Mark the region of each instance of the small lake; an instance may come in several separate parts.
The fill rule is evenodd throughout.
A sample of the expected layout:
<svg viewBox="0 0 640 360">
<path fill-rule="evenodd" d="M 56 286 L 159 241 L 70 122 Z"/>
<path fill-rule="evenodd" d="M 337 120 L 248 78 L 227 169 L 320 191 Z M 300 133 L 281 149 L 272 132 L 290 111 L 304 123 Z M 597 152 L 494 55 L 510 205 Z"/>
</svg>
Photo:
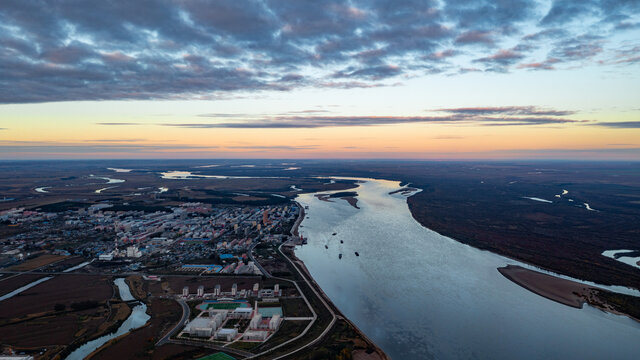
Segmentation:
<svg viewBox="0 0 640 360">
<path fill-rule="evenodd" d="M 112 178 L 105 176 L 96 176 L 92 174 L 88 176 L 95 179 L 99 179 L 107 181 L 106 185 L 107 184 L 112 184 L 123 183 L 126 181 L 123 179 L 118 179 Z"/>
<path fill-rule="evenodd" d="M 237 176 L 215 175 L 208 175 L 200 174 L 189 171 L 168 171 L 160 173 L 162 179 L 181 180 L 201 179 L 205 178 L 216 179 L 244 179 L 267 178 L 272 178 L 270 179 L 279 178 L 284 178 L 282 177 L 273 177 L 251 176 Z"/>
</svg>

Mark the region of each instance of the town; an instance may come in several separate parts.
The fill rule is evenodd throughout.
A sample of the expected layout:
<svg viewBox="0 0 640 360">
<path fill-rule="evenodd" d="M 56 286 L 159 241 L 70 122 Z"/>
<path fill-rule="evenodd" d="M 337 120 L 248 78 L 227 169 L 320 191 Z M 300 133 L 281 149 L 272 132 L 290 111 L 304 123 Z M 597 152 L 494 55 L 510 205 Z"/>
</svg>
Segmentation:
<svg viewBox="0 0 640 360">
<path fill-rule="evenodd" d="M 83 208 L 58 212 L 49 212 L 19 209 L 12 209 L 0 212 L 0 222 L 27 230 L 3 240 L 0 244 L 0 266 L 10 266 L 38 256 L 44 252 L 62 256 L 77 255 L 89 259 L 87 271 L 91 269 L 102 272 L 109 271 L 115 273 L 151 268 L 158 273 L 186 272 L 230 274 L 242 275 L 247 274 L 261 275 L 259 268 L 248 259 L 247 250 L 259 243 L 279 244 L 288 239 L 286 231 L 290 229 L 298 212 L 297 205 L 250 207 L 213 207 L 209 204 L 197 203 L 185 203 L 159 211 L 147 212 L 140 210 L 114 210 L 114 204 L 102 202 Z"/>
<path fill-rule="evenodd" d="M 96 359 L 108 359 L 129 353 L 132 346 L 147 354 L 158 354 L 164 358 L 190 359 L 277 358 L 291 354 L 306 356 L 331 353 L 367 353 L 378 359 L 379 350 L 346 319 L 319 289 L 292 249 L 307 242 L 297 231 L 306 210 L 294 201 L 267 205 L 218 204 L 189 200 L 184 202 L 151 201 L 132 204 L 121 198 L 115 197 L 91 202 L 67 200 L 26 208 L 15 207 L 0 212 L 3 235 L 0 241 L 0 300 L 5 305 L 0 313 L 0 335 L 3 339 L 2 354 L 25 359 L 81 359 L 92 353 Z M 53 344 L 43 341 L 53 336 L 61 340 Z M 41 320 L 56 318 L 43 327 Z"/>
</svg>

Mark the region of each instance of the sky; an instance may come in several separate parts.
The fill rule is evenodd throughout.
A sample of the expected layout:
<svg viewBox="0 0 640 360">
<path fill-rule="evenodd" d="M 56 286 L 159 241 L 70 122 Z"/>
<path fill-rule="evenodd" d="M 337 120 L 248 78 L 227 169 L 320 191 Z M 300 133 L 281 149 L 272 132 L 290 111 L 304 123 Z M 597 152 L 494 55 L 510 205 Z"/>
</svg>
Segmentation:
<svg viewBox="0 0 640 360">
<path fill-rule="evenodd" d="M 525 1 L 521 0 L 431 1 L 406 0 L 336 1 L 224 1 L 160 0 L 156 1 L 2 0 L 0 4 L 0 160 L 27 159 L 265 158 L 530 159 L 640 160 L 640 0 Z"/>
</svg>

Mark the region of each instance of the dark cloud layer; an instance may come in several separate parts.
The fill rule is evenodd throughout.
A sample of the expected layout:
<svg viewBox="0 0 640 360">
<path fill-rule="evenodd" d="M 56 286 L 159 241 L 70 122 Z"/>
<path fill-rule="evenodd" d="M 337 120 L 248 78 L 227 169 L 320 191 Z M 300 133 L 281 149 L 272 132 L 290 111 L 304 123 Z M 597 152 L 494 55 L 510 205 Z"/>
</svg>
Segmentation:
<svg viewBox="0 0 640 360">
<path fill-rule="evenodd" d="M 589 121 L 572 119 L 565 117 L 575 113 L 571 111 L 544 109 L 528 106 L 512 106 L 508 107 L 477 107 L 434 110 L 445 115 L 431 116 L 340 116 L 317 115 L 313 111 L 301 116 L 296 114 L 256 117 L 251 115 L 237 121 L 229 122 L 227 116 L 216 116 L 216 114 L 204 114 L 200 116 L 219 120 L 214 122 L 198 123 L 159 123 L 160 126 L 201 129 L 229 128 L 244 129 L 268 129 L 336 127 L 387 125 L 415 123 L 451 124 L 470 125 L 503 126 L 540 125 L 559 125 L 573 123 L 583 123 Z"/>
<path fill-rule="evenodd" d="M 394 84 L 400 79 L 445 72 L 452 75 L 475 70 L 483 71 L 554 70 L 565 64 L 589 62 L 622 66 L 636 64 L 640 58 L 640 48 L 633 46 L 623 50 L 608 42 L 611 34 L 640 31 L 640 26 L 632 15 L 640 12 L 640 2 L 633 0 L 556 0 L 549 5 L 527 0 L 462 0 L 450 1 L 420 0 L 401 1 L 383 0 L 320 1 L 310 0 L 218 1 L 186 0 L 86 1 L 4 0 L 0 3 L 0 103 L 19 103 L 82 100 L 146 99 L 213 99 L 227 92 L 286 91 L 301 87 L 336 88 L 370 87 Z M 590 19 L 592 26 L 581 25 L 582 19 Z M 541 49 L 547 54 L 539 59 Z"/>
<path fill-rule="evenodd" d="M 91 144 L 31 141 L 0 141 L 0 153 L 23 153 L 27 154 L 29 153 L 41 155 L 44 154 L 56 154 L 67 153 L 71 154 L 94 153 L 132 153 L 155 152 L 187 151 L 206 150 L 217 149 L 217 146 L 170 145 L 148 144 L 109 144 L 95 143 Z"/>
<path fill-rule="evenodd" d="M 441 109 L 437 111 L 459 114 L 472 115 L 508 115 L 545 116 L 564 116 L 574 114 L 573 111 L 546 109 L 542 109 L 531 106 L 507 106 L 505 107 L 471 107 L 459 108 Z"/>
<path fill-rule="evenodd" d="M 604 127 L 622 129 L 640 129 L 640 121 L 621 121 L 617 122 L 601 122 L 593 125 L 596 125 Z"/>
</svg>

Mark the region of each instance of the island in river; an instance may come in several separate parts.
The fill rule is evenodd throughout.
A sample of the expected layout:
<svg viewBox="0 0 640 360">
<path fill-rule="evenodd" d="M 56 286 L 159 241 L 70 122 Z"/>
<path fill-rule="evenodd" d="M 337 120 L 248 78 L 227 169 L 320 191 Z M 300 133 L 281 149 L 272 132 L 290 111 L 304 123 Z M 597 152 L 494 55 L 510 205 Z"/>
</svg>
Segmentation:
<svg viewBox="0 0 640 360">
<path fill-rule="evenodd" d="M 315 196 L 319 199 L 323 201 L 331 202 L 331 199 L 339 198 L 348 202 L 352 206 L 357 209 L 359 209 L 358 204 L 357 196 L 358 196 L 357 192 L 351 191 L 341 191 L 343 192 L 338 192 L 327 194 L 316 194 Z"/>
<path fill-rule="evenodd" d="M 640 321 L 640 298 L 633 296 L 617 293 L 594 286 L 585 285 L 585 284 L 551 275 L 514 265 L 509 265 L 497 269 L 503 276 L 517 284 L 541 296 L 568 306 L 581 309 L 585 303 L 608 312 L 621 315 L 625 315 L 637 321 Z"/>
</svg>

